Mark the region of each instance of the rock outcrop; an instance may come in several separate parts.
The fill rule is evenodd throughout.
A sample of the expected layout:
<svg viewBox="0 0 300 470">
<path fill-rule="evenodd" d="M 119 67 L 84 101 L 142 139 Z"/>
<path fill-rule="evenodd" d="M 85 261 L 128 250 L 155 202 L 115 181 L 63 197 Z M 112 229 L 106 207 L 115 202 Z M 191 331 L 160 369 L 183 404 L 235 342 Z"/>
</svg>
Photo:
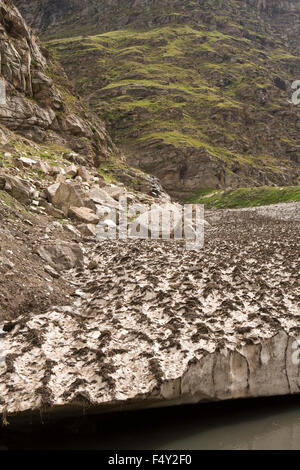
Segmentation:
<svg viewBox="0 0 300 470">
<path fill-rule="evenodd" d="M 110 139 L 102 122 L 82 105 L 79 99 L 72 95 L 72 88 L 61 68 L 49 58 L 47 51 L 42 47 L 37 38 L 25 22 L 11 1 L 2 0 L 0 17 L 1 31 L 1 42 L 0 46 L 1 60 L 0 76 L 5 82 L 7 99 L 6 104 L 0 106 L 0 123 L 7 128 L 32 140 L 39 143 L 47 142 L 71 148 L 82 153 L 87 161 L 93 162 L 100 158 L 104 161 L 117 152 Z"/>
<path fill-rule="evenodd" d="M 40 245 L 37 250 L 38 253 L 41 258 L 59 271 L 62 271 L 76 267 L 79 267 L 83 265 L 83 253 L 79 245 L 66 242 L 59 242 L 44 244 Z"/>
<path fill-rule="evenodd" d="M 125 162 L 125 157 L 112 142 L 104 124 L 76 94 L 75 90 L 61 67 L 41 44 L 36 36 L 10 0 L 0 0 L 0 79 L 6 90 L 6 102 L 0 105 L 0 157 L 9 151 L 10 157 L 23 150 L 19 165 L 37 170 L 34 164 L 40 164 L 39 170 L 46 174 L 55 174 L 56 168 L 51 164 L 58 153 L 72 164 L 63 175 L 70 178 L 74 177 L 74 164 L 79 177 L 86 182 L 87 168 L 103 168 L 103 173 L 113 180 L 122 181 L 133 189 L 158 196 L 164 192 L 157 179 L 130 167 Z M 47 162 L 29 158 L 39 153 L 50 160 Z"/>
<path fill-rule="evenodd" d="M 83 31 L 86 27 L 93 32 L 117 30 L 132 22 L 139 25 L 148 26 L 155 24 L 170 23 L 174 18 L 174 8 L 181 7 L 181 12 L 188 15 L 194 14 L 193 7 L 188 1 L 183 3 L 178 0 L 169 0 L 163 3 L 158 0 L 113 0 L 98 0 L 96 4 L 91 0 L 65 0 L 61 1 L 53 0 L 32 0 L 30 5 L 23 0 L 15 0 L 16 5 L 21 9 L 29 23 L 38 31 L 46 31 L 54 37 L 62 35 L 62 23 L 69 34 L 76 17 L 77 27 Z M 243 0 L 243 3 L 250 5 L 253 9 L 259 12 L 265 12 L 272 17 L 282 14 L 292 14 L 300 12 L 299 0 Z M 226 7 L 231 7 L 230 2 L 223 0 L 218 0 L 214 5 L 216 10 L 224 11 Z M 207 11 L 213 6 L 212 4 L 203 0 L 197 2 L 199 9 L 203 9 L 209 18 Z"/>
<path fill-rule="evenodd" d="M 15 199 L 21 203 L 27 205 L 29 205 L 33 198 L 33 194 L 34 190 L 32 186 L 27 182 L 19 178 L 14 176 L 10 176 L 0 172 L 0 189 L 5 190 L 9 194 Z"/>
</svg>

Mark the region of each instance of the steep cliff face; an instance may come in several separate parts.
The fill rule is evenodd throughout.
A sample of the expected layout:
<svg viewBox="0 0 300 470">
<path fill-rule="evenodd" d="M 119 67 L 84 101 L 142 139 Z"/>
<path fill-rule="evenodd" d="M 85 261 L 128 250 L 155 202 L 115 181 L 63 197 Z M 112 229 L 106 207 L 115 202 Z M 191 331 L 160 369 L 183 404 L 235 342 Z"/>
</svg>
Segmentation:
<svg viewBox="0 0 300 470">
<path fill-rule="evenodd" d="M 1 56 L 0 75 L 6 86 L 7 100 L 6 104 L 0 107 L 0 121 L 1 125 L 38 143 L 53 143 L 73 149 L 83 154 L 87 160 L 98 159 L 105 160 L 115 153 L 116 149 L 106 131 L 103 123 L 84 106 L 77 97 L 73 95 L 73 90 L 64 73 L 59 66 L 49 59 L 49 54 L 42 46 L 11 1 L 7 0 L 0 0 L 0 52 Z"/>
<path fill-rule="evenodd" d="M 299 135 L 300 121 L 299 108 L 291 104 L 292 82 L 300 77 L 298 33 L 300 29 L 300 1 L 247 0 L 239 1 L 233 0 L 165 1 L 151 0 L 46 1 L 36 0 L 29 5 L 22 0 L 18 0 L 18 4 L 32 25 L 40 31 L 47 45 L 62 62 L 69 75 L 76 83 L 78 92 L 86 98 L 100 117 L 105 119 L 114 140 L 125 152 L 130 163 L 158 176 L 169 191 L 181 197 L 203 188 L 231 187 L 268 184 L 298 184 L 300 156 Z"/>
<path fill-rule="evenodd" d="M 260 14 L 264 14 L 267 20 L 272 22 L 273 25 L 277 34 L 288 43 L 291 49 L 299 54 L 300 50 L 299 36 L 300 26 L 300 4 L 299 0 L 248 0 L 250 6 L 258 10 Z"/>
<path fill-rule="evenodd" d="M 88 25 L 90 30 L 93 26 L 99 33 L 126 26 L 130 23 L 137 23 L 149 26 L 160 23 L 160 17 L 164 16 L 164 22 L 170 21 L 175 10 L 183 13 L 193 20 L 195 8 L 199 7 L 206 11 L 219 9 L 223 15 L 227 8 L 234 8 L 239 9 L 243 4 L 247 4 L 260 12 L 265 12 L 270 16 L 299 13 L 300 9 L 299 0 L 241 0 L 243 2 L 219 0 L 199 0 L 194 2 L 175 0 L 126 0 L 126 2 L 122 0 L 33 0 L 29 3 L 23 0 L 16 0 L 16 5 L 20 7 L 26 18 L 33 27 L 50 35 L 61 33 L 61 26 L 76 26 L 83 29 Z M 52 31 L 48 30 L 51 26 Z"/>
<path fill-rule="evenodd" d="M 275 15 L 283 13 L 292 13 L 300 11 L 300 5 L 298 0 L 248 0 L 248 3 L 258 9 L 258 10 L 265 11 L 270 15 Z"/>
<path fill-rule="evenodd" d="M 128 186 L 138 191 L 157 194 L 162 189 L 156 178 L 151 177 L 126 165 L 124 156 L 113 143 L 102 120 L 90 110 L 86 102 L 76 94 L 75 90 L 61 67 L 43 46 L 10 0 L 0 0 L 0 78 L 5 84 L 7 98 L 5 104 L 0 104 L 0 132 L 1 136 L 0 157 L 8 150 L 14 154 L 16 146 L 29 148 L 34 143 L 40 146 L 39 153 L 47 152 L 48 158 L 65 155 L 69 156 L 74 151 L 78 154 L 73 157 L 80 163 L 103 169 L 108 178 L 123 182 Z M 28 140 L 22 140 L 21 135 Z"/>
</svg>

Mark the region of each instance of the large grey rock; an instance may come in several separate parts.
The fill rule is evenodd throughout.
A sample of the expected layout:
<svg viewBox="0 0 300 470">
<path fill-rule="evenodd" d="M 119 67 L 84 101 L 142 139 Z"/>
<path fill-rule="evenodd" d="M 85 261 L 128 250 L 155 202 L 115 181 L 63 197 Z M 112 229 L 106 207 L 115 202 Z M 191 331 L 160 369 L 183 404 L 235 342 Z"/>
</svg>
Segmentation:
<svg viewBox="0 0 300 470">
<path fill-rule="evenodd" d="M 83 200 L 80 193 L 80 188 L 74 185 L 66 183 L 55 183 L 55 184 L 47 188 L 48 197 L 51 203 L 56 207 L 62 211 L 66 216 L 71 206 L 78 207 L 83 207 L 84 205 Z"/>
<path fill-rule="evenodd" d="M 85 167 L 81 166 L 82 167 L 79 167 L 77 172 L 78 176 L 82 178 L 82 181 L 88 181 L 90 180 L 90 176 L 87 169 Z"/>
<path fill-rule="evenodd" d="M 104 205 L 108 204 L 111 207 L 119 208 L 119 204 L 103 189 L 101 188 L 97 185 L 94 185 L 89 192 L 89 196 L 92 201 L 96 204 L 100 204 Z"/>
<path fill-rule="evenodd" d="M 113 185 L 114 186 L 107 186 L 105 189 L 109 196 L 118 201 L 120 197 L 120 196 L 124 196 L 126 193 L 126 191 L 124 187 L 117 186 Z"/>
<path fill-rule="evenodd" d="M 66 177 L 70 178 L 74 178 L 77 174 L 78 170 L 77 171 L 77 166 L 73 164 L 71 165 L 70 166 L 66 168 L 64 173 Z"/>
<path fill-rule="evenodd" d="M 30 205 L 32 200 L 33 188 L 25 181 L 17 177 L 5 175 L 0 175 L 0 189 L 3 189 L 14 198 L 21 203 L 25 205 Z"/>
<path fill-rule="evenodd" d="M 68 216 L 73 219 L 76 219 L 83 223 L 90 224 L 97 224 L 101 218 L 93 212 L 92 209 L 85 207 L 75 207 L 71 206 L 68 212 Z"/>
<path fill-rule="evenodd" d="M 95 237 L 96 235 L 96 226 L 93 224 L 81 224 L 77 226 L 77 228 L 80 232 L 82 235 L 87 236 L 91 236 Z"/>
<path fill-rule="evenodd" d="M 45 212 L 50 216 L 60 219 L 64 218 L 64 213 L 60 210 L 56 208 L 50 203 L 46 202 L 48 201 L 43 201 L 43 205 L 45 209 Z"/>
<path fill-rule="evenodd" d="M 184 221 L 181 207 L 175 204 L 167 203 L 162 205 L 153 205 L 150 210 L 143 213 L 132 222 L 129 225 L 128 232 L 130 237 L 145 238 L 149 237 L 154 238 L 179 238 L 194 239 L 197 237 L 194 229 L 192 220 Z"/>
<path fill-rule="evenodd" d="M 80 136 L 87 137 L 92 137 L 92 133 L 90 129 L 87 125 L 82 119 L 77 116 L 73 114 L 69 114 L 65 120 L 65 124 L 68 131 L 69 132 L 74 135 L 80 137 Z"/>
<path fill-rule="evenodd" d="M 58 273 L 57 273 L 55 269 L 48 265 L 47 264 L 44 268 L 45 272 L 55 279 L 58 279 L 60 277 Z"/>
<path fill-rule="evenodd" d="M 51 168 L 49 164 L 47 162 L 43 161 L 37 161 L 35 164 L 34 168 L 37 170 L 42 172 L 46 174 L 50 174 L 51 170 Z"/>
<path fill-rule="evenodd" d="M 57 241 L 54 243 L 44 243 L 38 247 L 37 252 L 41 258 L 58 271 L 69 269 L 83 265 L 83 253 L 81 247 L 76 243 L 71 243 L 63 241 Z"/>
<path fill-rule="evenodd" d="M 23 166 L 30 168 L 32 168 L 36 163 L 36 161 L 30 158 L 22 156 L 19 160 L 22 162 Z"/>
</svg>

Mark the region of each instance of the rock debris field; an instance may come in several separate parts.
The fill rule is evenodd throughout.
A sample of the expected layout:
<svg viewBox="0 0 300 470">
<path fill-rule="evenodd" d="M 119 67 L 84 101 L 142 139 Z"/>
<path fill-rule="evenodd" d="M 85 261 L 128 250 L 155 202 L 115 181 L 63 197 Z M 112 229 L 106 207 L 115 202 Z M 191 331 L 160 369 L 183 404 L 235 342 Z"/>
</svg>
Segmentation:
<svg viewBox="0 0 300 470">
<path fill-rule="evenodd" d="M 299 365 L 295 359 L 295 338 L 300 337 L 299 242 L 299 204 L 295 204 L 288 218 L 271 217 L 254 210 L 208 212 L 207 218 L 211 225 L 206 231 L 205 247 L 200 252 L 188 251 L 183 241 L 142 240 L 87 242 L 83 245 L 85 265 L 65 272 L 65 279 L 74 289 L 72 305 L 59 306 L 41 314 L 23 314 L 12 324 L 2 324 L 1 342 L 8 353 L 0 365 L 0 408 L 5 418 L 11 414 L 42 409 L 57 411 L 76 408 L 99 412 L 103 410 L 155 406 L 246 397 L 300 393 Z"/>
</svg>

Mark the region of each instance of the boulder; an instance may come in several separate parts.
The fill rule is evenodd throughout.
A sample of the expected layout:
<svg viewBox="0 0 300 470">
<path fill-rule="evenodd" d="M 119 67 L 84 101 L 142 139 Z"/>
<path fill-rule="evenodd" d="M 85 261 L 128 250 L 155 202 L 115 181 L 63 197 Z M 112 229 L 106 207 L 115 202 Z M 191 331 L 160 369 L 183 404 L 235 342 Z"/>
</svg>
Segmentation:
<svg viewBox="0 0 300 470">
<path fill-rule="evenodd" d="M 75 136 L 81 137 L 92 137 L 93 135 L 87 123 L 77 116 L 73 114 L 71 114 L 66 117 L 65 122 L 66 128 L 69 133 Z"/>
<path fill-rule="evenodd" d="M 17 177 L 5 175 L 0 175 L 0 189 L 3 189 L 14 198 L 21 203 L 25 205 L 30 205 L 32 200 L 33 188 L 25 181 Z"/>
<path fill-rule="evenodd" d="M 56 183 L 46 188 L 46 196 L 49 201 L 52 202 L 53 198 L 54 199 L 58 189 L 60 183 Z"/>
<path fill-rule="evenodd" d="M 94 224 L 81 224 L 77 226 L 77 228 L 80 232 L 82 235 L 87 236 L 96 236 L 96 225 Z"/>
<path fill-rule="evenodd" d="M 62 173 L 62 168 L 55 166 L 51 166 L 49 170 L 50 177 L 51 176 L 56 177 L 58 175 Z"/>
<path fill-rule="evenodd" d="M 120 197 L 126 194 L 126 192 L 125 188 L 117 186 L 109 186 L 111 187 L 106 187 L 105 190 L 108 194 L 109 196 L 118 201 Z"/>
<path fill-rule="evenodd" d="M 66 168 L 64 173 L 67 178 L 74 178 L 77 174 L 77 166 L 73 164 L 71 165 L 70 166 Z"/>
<path fill-rule="evenodd" d="M 76 240 L 79 238 L 81 238 L 81 234 L 74 226 L 70 224 L 66 224 L 65 226 L 64 224 L 64 229 L 74 236 Z"/>
<path fill-rule="evenodd" d="M 78 170 L 77 175 L 82 178 L 82 181 L 89 181 L 90 177 L 90 176 L 87 169 L 86 168 L 81 166 L 81 167 L 78 168 Z"/>
<path fill-rule="evenodd" d="M 22 162 L 23 166 L 30 168 L 32 168 L 36 163 L 36 161 L 27 157 L 23 157 L 23 156 L 18 159 Z"/>
<path fill-rule="evenodd" d="M 45 209 L 45 212 L 50 216 L 60 219 L 64 218 L 64 213 L 60 210 L 56 208 L 51 204 L 46 201 L 43 201 L 43 205 Z"/>
<path fill-rule="evenodd" d="M 67 178 L 66 177 L 64 173 L 59 173 L 56 177 L 55 183 L 56 182 L 57 183 L 65 183 Z"/>
<path fill-rule="evenodd" d="M 80 193 L 80 188 L 74 185 L 66 183 L 55 183 L 55 184 L 47 188 L 48 199 L 54 206 L 62 211 L 66 216 L 71 206 L 78 207 L 83 207 L 84 205 L 83 200 Z"/>
<path fill-rule="evenodd" d="M 132 222 L 130 223 L 128 232 L 130 237 L 137 238 L 160 238 L 168 239 L 169 238 L 175 238 L 196 239 L 196 234 L 192 222 L 188 220 L 184 223 L 183 218 L 183 214 L 177 205 L 168 203 L 163 205 L 153 205 L 150 210 L 143 213 Z"/>
<path fill-rule="evenodd" d="M 77 243 L 72 243 L 64 241 L 57 241 L 54 243 L 46 243 L 39 246 L 37 250 L 38 255 L 49 265 L 54 268 L 57 272 L 74 268 L 75 267 L 81 267 L 83 264 L 83 253 L 80 247 Z"/>
<path fill-rule="evenodd" d="M 44 268 L 45 272 L 49 274 L 52 277 L 56 279 L 58 279 L 60 276 L 55 269 L 48 265 L 47 264 Z"/>
<path fill-rule="evenodd" d="M 92 200 L 88 198 L 84 198 L 83 201 L 83 206 L 92 210 L 94 213 L 95 215 L 97 212 L 97 206 Z"/>
<path fill-rule="evenodd" d="M 83 223 L 90 224 L 95 224 L 95 225 L 99 222 L 100 218 L 100 217 L 93 212 L 92 209 L 85 207 L 77 207 L 71 206 L 68 212 L 68 216 L 73 219 L 76 219 Z"/>
<path fill-rule="evenodd" d="M 105 205 L 109 204 L 108 205 L 115 208 L 119 208 L 119 204 L 103 189 L 101 189 L 98 185 L 94 185 L 89 192 L 89 196 L 92 201 L 96 204 Z"/>
</svg>

